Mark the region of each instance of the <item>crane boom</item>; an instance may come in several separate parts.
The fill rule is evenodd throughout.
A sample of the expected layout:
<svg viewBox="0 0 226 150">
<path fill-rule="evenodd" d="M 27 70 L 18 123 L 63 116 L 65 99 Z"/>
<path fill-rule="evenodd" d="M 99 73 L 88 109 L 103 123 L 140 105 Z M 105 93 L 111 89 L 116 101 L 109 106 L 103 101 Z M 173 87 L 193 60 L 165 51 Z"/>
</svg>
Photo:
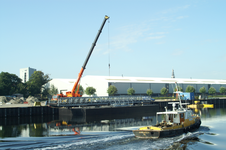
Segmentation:
<svg viewBox="0 0 226 150">
<path fill-rule="evenodd" d="M 109 18 L 106 14 L 99 30 L 93 43 L 88 54 L 82 67 L 78 75 L 77 81 L 75 83 L 73 87 L 72 91 L 66 92 L 66 97 L 80 97 L 83 95 L 80 95 L 79 90 L 79 82 L 86 67 L 88 61 L 91 55 L 93 50 L 96 45 L 96 43 L 101 33 L 106 21 L 108 20 L 106 19 L 110 19 Z M 76 87 L 77 89 L 76 93 L 75 94 Z"/>
<path fill-rule="evenodd" d="M 82 67 L 83 68 L 85 69 L 87 63 L 90 57 L 93 50 L 96 45 L 96 43 L 101 33 L 106 21 L 108 21 L 106 20 L 110 18 L 107 16 L 105 16 L 102 24 L 98 32 L 98 34 L 97 34 L 95 39 L 91 47 L 86 59 Z"/>
</svg>

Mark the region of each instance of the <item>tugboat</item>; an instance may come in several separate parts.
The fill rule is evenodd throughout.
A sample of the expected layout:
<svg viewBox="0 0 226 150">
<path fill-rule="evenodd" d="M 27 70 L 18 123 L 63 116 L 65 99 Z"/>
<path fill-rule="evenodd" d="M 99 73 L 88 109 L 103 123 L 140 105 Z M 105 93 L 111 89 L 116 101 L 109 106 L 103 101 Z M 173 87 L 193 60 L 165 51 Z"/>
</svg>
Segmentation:
<svg viewBox="0 0 226 150">
<path fill-rule="evenodd" d="M 157 138 L 170 137 L 182 134 L 199 128 L 201 124 L 201 121 L 200 116 L 196 115 L 198 114 L 193 114 L 192 110 L 183 107 L 182 105 L 187 105 L 187 103 L 181 103 L 181 100 L 179 96 L 179 102 L 172 102 L 167 104 L 172 104 L 173 111 L 168 111 L 166 106 L 165 108 L 165 112 L 157 112 L 156 117 L 156 125 L 150 126 L 142 127 L 137 130 L 133 130 L 134 135 L 138 138 L 146 139 L 149 138 L 153 139 Z M 158 117 L 161 116 L 163 118 L 161 122 L 158 122 Z M 178 104 L 179 108 L 177 109 L 175 108 L 176 104 Z M 177 93 L 181 93 L 179 92 L 174 92 Z"/>
</svg>

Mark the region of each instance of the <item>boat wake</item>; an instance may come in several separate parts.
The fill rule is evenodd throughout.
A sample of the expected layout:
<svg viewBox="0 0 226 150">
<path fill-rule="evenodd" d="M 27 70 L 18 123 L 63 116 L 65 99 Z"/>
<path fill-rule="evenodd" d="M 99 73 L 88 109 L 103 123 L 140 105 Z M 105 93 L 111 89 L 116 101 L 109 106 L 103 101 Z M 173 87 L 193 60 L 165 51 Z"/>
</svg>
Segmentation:
<svg viewBox="0 0 226 150">
<path fill-rule="evenodd" d="M 61 142 L 60 144 L 54 146 L 52 145 L 48 145 L 50 146 L 40 148 L 36 148 L 36 150 L 40 149 L 44 150 L 53 149 L 85 149 L 83 150 L 90 149 L 105 149 L 112 146 L 113 145 L 118 144 L 119 140 L 121 142 L 125 141 L 124 142 L 128 139 L 129 139 L 134 136 L 133 135 L 131 132 L 118 132 L 114 133 L 110 132 L 108 135 L 107 132 L 105 134 L 97 135 L 90 136 L 89 138 L 84 138 L 87 136 L 82 136 L 78 138 L 73 138 L 68 141 L 64 142 L 66 143 Z M 62 138 L 64 138 L 63 136 Z"/>
<path fill-rule="evenodd" d="M 197 142 L 207 143 L 204 141 L 199 139 L 199 136 L 204 134 L 208 134 L 209 132 L 209 128 L 204 126 L 200 126 L 200 127 L 197 131 L 193 132 L 184 133 L 183 135 L 179 136 L 180 137 L 167 148 L 165 149 L 185 149 L 187 148 L 187 144 L 190 142 L 195 142 L 199 141 Z"/>
<path fill-rule="evenodd" d="M 122 149 L 128 149 L 132 150 L 138 149 L 142 150 L 153 149 L 178 149 L 185 147 L 188 142 L 197 141 L 202 142 L 198 137 L 202 134 L 208 133 L 210 128 L 201 126 L 198 130 L 194 132 L 189 132 L 185 134 L 179 136 L 167 138 L 151 139 L 140 139 L 135 137 L 131 131 L 109 132 L 94 132 L 89 134 L 77 135 L 76 136 L 72 135 L 59 136 L 43 137 L 16 138 L 9 138 L 1 141 L 0 149 L 32 149 L 39 150 L 60 149 L 71 149 L 69 150 L 78 149 L 82 149 L 86 150 L 91 149 L 105 149 L 109 150 Z"/>
</svg>

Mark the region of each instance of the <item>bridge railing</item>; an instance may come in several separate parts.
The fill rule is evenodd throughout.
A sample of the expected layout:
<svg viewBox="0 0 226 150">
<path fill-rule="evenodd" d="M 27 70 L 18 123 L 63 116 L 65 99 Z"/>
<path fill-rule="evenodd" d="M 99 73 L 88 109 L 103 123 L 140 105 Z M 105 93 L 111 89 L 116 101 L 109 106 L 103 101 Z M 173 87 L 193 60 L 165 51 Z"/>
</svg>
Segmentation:
<svg viewBox="0 0 226 150">
<path fill-rule="evenodd" d="M 56 104 L 59 106 L 64 106 L 71 105 L 69 106 L 91 105 L 110 105 L 114 106 L 121 105 L 130 105 L 142 103 L 151 102 L 155 100 L 150 97 L 152 96 L 101 96 L 99 97 L 64 97 L 60 98 L 56 101 L 50 101 L 49 99 L 49 104 Z"/>
</svg>

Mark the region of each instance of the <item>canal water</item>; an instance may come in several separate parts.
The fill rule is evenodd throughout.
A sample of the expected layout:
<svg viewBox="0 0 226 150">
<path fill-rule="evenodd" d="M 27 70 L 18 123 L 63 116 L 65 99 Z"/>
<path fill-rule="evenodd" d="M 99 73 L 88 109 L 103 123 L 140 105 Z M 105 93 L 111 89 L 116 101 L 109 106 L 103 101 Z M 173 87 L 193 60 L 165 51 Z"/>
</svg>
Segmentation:
<svg viewBox="0 0 226 150">
<path fill-rule="evenodd" d="M 7 123 L 7 121 L 0 120 L 0 121 L 6 123 L 0 126 L 0 149 L 34 149 L 38 150 L 59 149 L 66 149 L 70 150 L 79 149 L 104 149 L 108 150 L 123 149 L 128 150 L 126 149 L 134 150 L 138 149 L 142 150 L 157 149 L 186 149 L 190 150 L 197 149 L 226 149 L 226 132 L 225 128 L 226 124 L 226 108 L 210 108 L 206 109 L 202 109 L 196 112 L 197 113 L 201 114 L 202 123 L 199 129 L 193 132 L 189 132 L 179 136 L 168 138 L 154 139 L 156 140 L 150 139 L 145 140 L 134 137 L 132 130 L 144 126 L 157 123 L 155 116 L 145 116 L 134 118 L 125 118 L 115 117 L 115 119 L 107 120 L 109 119 L 102 120 L 93 118 L 91 122 L 85 118 L 77 118 L 75 117 L 71 120 L 64 121 L 63 119 L 55 118 L 49 120 L 43 123 L 23 123 L 15 125 Z M 44 117 L 40 120 L 46 120 Z"/>
</svg>

